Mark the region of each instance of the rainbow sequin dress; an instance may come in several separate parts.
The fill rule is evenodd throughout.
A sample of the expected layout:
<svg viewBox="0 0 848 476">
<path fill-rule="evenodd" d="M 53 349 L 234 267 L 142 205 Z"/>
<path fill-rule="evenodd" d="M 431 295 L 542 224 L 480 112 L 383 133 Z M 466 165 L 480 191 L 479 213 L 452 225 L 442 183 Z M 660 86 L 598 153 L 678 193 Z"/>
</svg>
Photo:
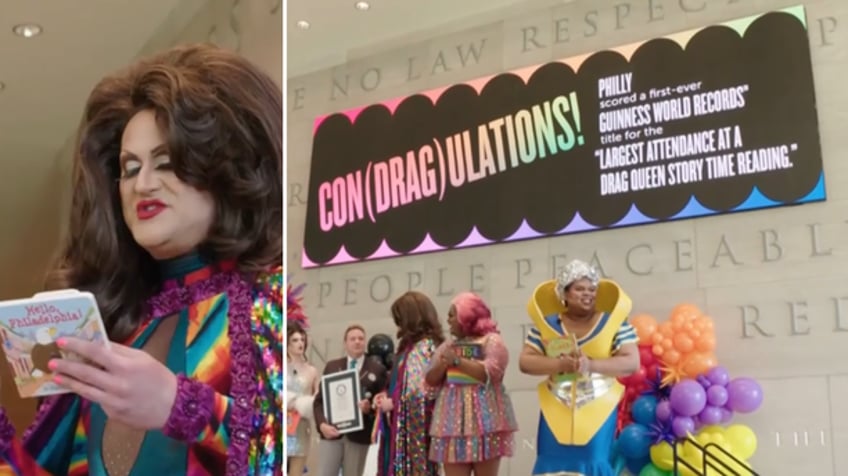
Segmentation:
<svg viewBox="0 0 848 476">
<path fill-rule="evenodd" d="M 435 348 L 433 340 L 426 338 L 416 343 L 408 349 L 400 351 L 395 365 L 392 370 L 388 394 L 392 400 L 394 409 L 382 419 L 379 460 L 378 476 L 438 476 L 438 466 L 428 460 L 429 439 L 428 435 L 435 396 L 433 389 L 428 388 L 424 380 L 426 370 L 430 364 Z"/>
<path fill-rule="evenodd" d="M 483 350 L 482 362 L 488 376 L 488 382 L 479 382 L 450 368 L 445 381 L 439 389 L 430 430 L 431 440 L 429 455 L 430 460 L 441 463 L 471 463 L 512 456 L 514 437 L 517 425 L 511 401 L 502 382 L 508 360 L 508 352 L 500 335 L 495 333 L 483 337 L 454 343 L 459 344 L 470 342 L 481 346 Z M 438 361 L 438 355 L 453 343 L 446 342 L 438 348 L 433 362 Z"/>
</svg>

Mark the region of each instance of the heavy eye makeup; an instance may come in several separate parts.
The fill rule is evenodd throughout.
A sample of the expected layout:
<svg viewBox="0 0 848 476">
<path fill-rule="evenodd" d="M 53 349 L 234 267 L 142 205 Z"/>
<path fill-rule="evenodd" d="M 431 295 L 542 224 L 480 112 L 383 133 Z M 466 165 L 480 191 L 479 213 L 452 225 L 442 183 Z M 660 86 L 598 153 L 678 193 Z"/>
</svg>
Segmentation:
<svg viewBox="0 0 848 476">
<path fill-rule="evenodd" d="M 143 165 L 141 160 L 133 156 L 122 156 L 120 160 L 121 165 L 120 170 L 120 178 L 125 179 L 132 178 L 138 175 Z M 159 155 L 151 159 L 151 163 L 155 170 L 160 171 L 172 171 L 173 167 L 169 156 L 165 155 Z"/>
</svg>

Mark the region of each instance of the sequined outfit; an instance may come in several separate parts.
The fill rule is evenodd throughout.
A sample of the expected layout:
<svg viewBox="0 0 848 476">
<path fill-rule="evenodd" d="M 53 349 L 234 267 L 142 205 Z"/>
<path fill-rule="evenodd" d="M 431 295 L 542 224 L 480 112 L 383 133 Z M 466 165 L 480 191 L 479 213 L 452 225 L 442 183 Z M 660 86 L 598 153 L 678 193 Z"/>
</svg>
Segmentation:
<svg viewBox="0 0 848 476">
<path fill-rule="evenodd" d="M 19 441 L 5 413 L 0 413 L 0 473 L 22 476 L 66 475 L 70 476 L 175 475 L 277 476 L 282 474 L 282 268 L 247 278 L 235 271 L 234 263 L 206 264 L 195 254 L 178 259 L 161 262 L 162 290 L 147 301 L 148 317 L 124 344 L 143 349 L 159 360 L 178 376 L 177 395 L 168 420 L 162 430 L 140 431 L 111 421 L 98 405 L 71 393 L 43 399 L 34 422 Z"/>
<path fill-rule="evenodd" d="M 307 456 L 309 448 L 311 421 L 305 418 L 301 417 L 297 426 L 295 435 L 287 435 L 286 442 L 286 451 L 288 457 Z M 310 384 L 303 376 L 293 374 L 293 369 L 289 367 L 286 373 L 286 393 L 290 396 L 304 396 L 311 395 L 312 391 Z M 287 418 L 291 417 L 287 413 Z"/>
<path fill-rule="evenodd" d="M 513 452 L 514 432 L 518 430 L 512 404 L 503 384 L 503 378 L 508 362 L 508 352 L 499 333 L 493 333 L 481 338 L 456 341 L 457 345 L 469 342 L 482 345 L 484 357 L 482 361 L 488 377 L 488 382 L 466 382 L 459 379 L 445 382 L 438 391 L 430 432 L 431 440 L 429 456 L 432 461 L 443 463 L 471 463 L 512 456 Z M 437 350 L 433 362 L 438 362 L 438 356 L 452 343 L 444 342 Z"/>
<path fill-rule="evenodd" d="M 435 391 L 425 384 L 425 373 L 435 350 L 434 342 L 428 338 L 418 342 L 406 350 L 400 351 L 392 370 L 388 395 L 392 398 L 394 410 L 382 420 L 378 476 L 438 476 L 438 465 L 428 460 L 429 442 L 428 431 L 430 427 L 435 396 Z"/>
</svg>

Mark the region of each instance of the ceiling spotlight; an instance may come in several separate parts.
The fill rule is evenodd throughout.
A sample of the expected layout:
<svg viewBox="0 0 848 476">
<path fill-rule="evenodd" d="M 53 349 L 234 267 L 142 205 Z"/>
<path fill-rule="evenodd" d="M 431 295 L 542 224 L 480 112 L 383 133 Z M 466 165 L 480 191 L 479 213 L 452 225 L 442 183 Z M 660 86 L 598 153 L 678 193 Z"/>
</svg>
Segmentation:
<svg viewBox="0 0 848 476">
<path fill-rule="evenodd" d="M 370 5 L 368 2 L 364 1 L 359 1 L 354 4 L 356 9 L 362 11 L 366 11 L 370 9 Z"/>
<path fill-rule="evenodd" d="M 306 30 L 310 28 L 310 24 L 309 22 L 304 20 L 301 20 L 296 23 L 297 27 L 303 30 Z"/>
<path fill-rule="evenodd" d="M 44 31 L 40 25 L 32 23 L 22 23 L 24 24 L 19 24 L 13 27 L 13 32 L 17 35 L 26 38 L 31 38 L 39 35 Z"/>
</svg>

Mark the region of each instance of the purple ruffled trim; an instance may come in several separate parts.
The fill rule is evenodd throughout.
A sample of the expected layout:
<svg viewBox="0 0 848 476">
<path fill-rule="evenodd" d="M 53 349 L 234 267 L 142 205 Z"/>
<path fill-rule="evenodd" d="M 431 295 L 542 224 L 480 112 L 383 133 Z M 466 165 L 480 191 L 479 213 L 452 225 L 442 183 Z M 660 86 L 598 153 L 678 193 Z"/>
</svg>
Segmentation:
<svg viewBox="0 0 848 476">
<path fill-rule="evenodd" d="M 26 428 L 22 436 L 22 440 L 26 442 L 26 441 L 30 440 L 36 430 L 47 417 L 50 413 L 54 404 L 58 401 L 58 397 L 46 397 L 39 405 L 35 416 L 32 423 Z"/>
<path fill-rule="evenodd" d="M 0 407 L 0 454 L 4 455 L 8 452 L 12 445 L 15 437 L 16 431 L 13 425 L 6 414 L 6 410 Z"/>
<path fill-rule="evenodd" d="M 185 287 L 180 286 L 176 280 L 170 280 L 164 283 L 162 291 L 147 301 L 149 318 L 156 319 L 168 316 L 188 307 L 193 304 L 209 298 L 215 295 L 225 292 L 230 293 L 230 288 L 235 282 L 242 281 L 236 273 L 230 272 L 212 275 L 209 279 L 202 280 Z"/>
<path fill-rule="evenodd" d="M 257 391 L 256 361 L 254 355 L 254 345 L 251 333 L 251 315 L 253 300 L 251 293 L 251 284 L 244 280 L 240 279 L 233 283 L 228 291 L 231 307 L 229 315 L 230 320 L 229 335 L 231 342 L 232 375 L 231 394 L 234 404 L 230 414 L 230 447 L 228 451 L 227 476 L 241 476 L 249 474 L 248 454 L 250 445 L 250 435 L 253 427 L 254 407 Z"/>
<path fill-rule="evenodd" d="M 78 400 L 80 407 L 78 413 L 84 412 L 88 402 L 74 394 L 65 394 L 46 397 L 41 400 L 32 423 L 27 427 L 22 436 L 23 445 L 30 454 L 39 454 L 49 442 L 57 425 L 67 414 Z"/>
<path fill-rule="evenodd" d="M 147 301 L 148 308 L 151 318 L 159 318 L 171 315 L 193 304 L 223 292 L 227 294 L 229 301 L 229 324 L 228 333 L 231 343 L 231 386 L 230 395 L 233 401 L 228 424 L 230 442 L 228 450 L 226 476 L 243 476 L 249 474 L 248 456 L 256 393 L 256 363 L 253 354 L 253 342 L 251 336 L 251 321 L 252 299 L 250 282 L 235 272 L 224 272 L 182 288 L 174 280 L 165 283 L 161 292 Z"/>
<path fill-rule="evenodd" d="M 195 440 L 205 428 L 209 421 L 213 411 L 214 401 L 214 390 L 206 384 L 188 378 L 182 373 L 177 375 L 177 392 L 173 407 L 165 425 L 162 430 L 165 435 L 177 440 L 189 442 Z"/>
</svg>

